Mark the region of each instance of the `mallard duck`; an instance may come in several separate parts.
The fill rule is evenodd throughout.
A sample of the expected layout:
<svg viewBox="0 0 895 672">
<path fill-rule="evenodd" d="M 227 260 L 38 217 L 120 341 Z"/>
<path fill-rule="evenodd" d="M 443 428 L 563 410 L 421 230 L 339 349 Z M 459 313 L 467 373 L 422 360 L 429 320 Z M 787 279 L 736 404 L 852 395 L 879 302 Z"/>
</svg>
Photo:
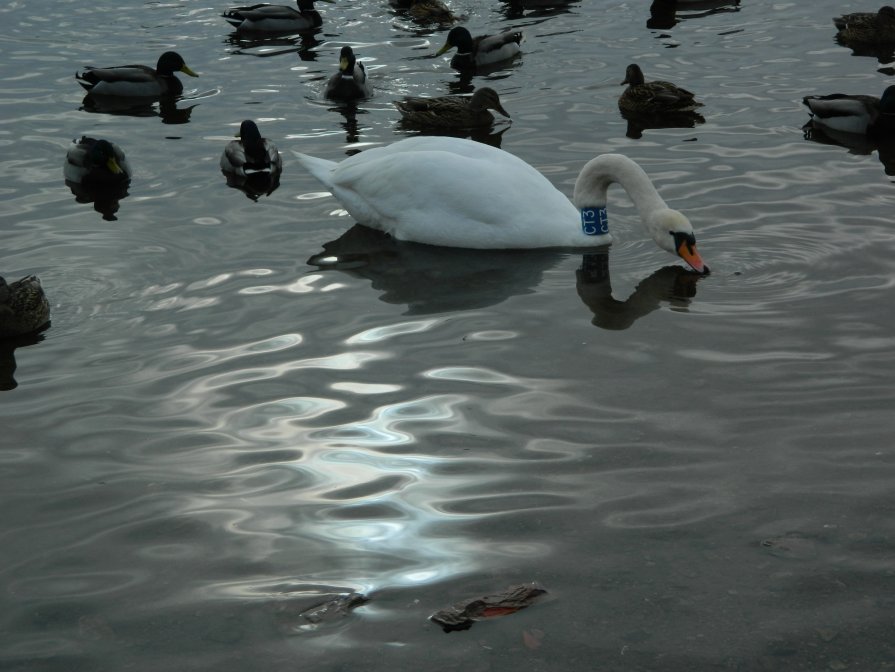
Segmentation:
<svg viewBox="0 0 895 672">
<path fill-rule="evenodd" d="M 510 31 L 494 35 L 483 35 L 473 38 L 469 31 L 465 27 L 459 26 L 451 29 L 448 34 L 444 45 L 436 53 L 436 57 L 441 55 L 453 48 L 457 48 L 457 52 L 451 60 L 451 67 L 461 70 L 493 64 L 512 58 L 521 52 L 520 44 L 524 38 L 523 33 L 519 31 Z"/>
<path fill-rule="evenodd" d="M 108 187 L 117 186 L 128 181 L 133 174 L 123 151 L 118 145 L 104 139 L 97 139 L 85 136 L 75 140 L 67 152 L 64 167 L 64 176 L 66 181 L 88 187 Z"/>
<path fill-rule="evenodd" d="M 465 128 L 489 126 L 494 122 L 494 117 L 489 110 L 494 110 L 506 117 L 511 117 L 502 106 L 496 91 L 488 87 L 483 87 L 476 90 L 471 97 L 463 96 L 445 96 L 428 98 L 422 97 L 408 97 L 393 103 L 402 115 L 402 122 L 414 126 L 458 128 Z"/>
<path fill-rule="evenodd" d="M 246 120 L 241 123 L 237 140 L 230 141 L 226 146 L 220 160 L 220 166 L 222 171 L 244 176 L 248 173 L 265 171 L 277 176 L 282 172 L 282 159 L 276 147 L 270 140 L 263 138 L 255 122 L 251 120 Z"/>
<path fill-rule="evenodd" d="M 34 332 L 46 325 L 50 318 L 50 305 L 37 276 L 30 275 L 8 285 L 4 278 L 0 276 L 0 338 L 16 337 Z"/>
<path fill-rule="evenodd" d="M 885 89 L 880 98 L 868 95 L 835 94 L 820 96 L 805 96 L 802 103 L 808 107 L 812 115 L 812 124 L 842 132 L 880 137 L 885 136 L 895 138 L 895 84 Z"/>
<path fill-rule="evenodd" d="M 862 12 L 846 14 L 832 18 L 838 31 L 837 38 L 847 44 L 868 44 L 895 43 L 895 9 L 891 6 L 883 6 L 876 12 Z"/>
<path fill-rule="evenodd" d="M 694 94 L 670 82 L 658 80 L 646 82 L 641 68 L 634 63 L 627 66 L 625 79 L 619 84 L 628 86 L 618 100 L 619 109 L 624 113 L 654 114 L 666 111 L 675 111 L 690 110 L 703 104 L 694 100 Z"/>
<path fill-rule="evenodd" d="M 677 255 L 698 272 L 708 271 L 697 250 L 692 225 L 682 213 L 668 208 L 639 164 L 620 154 L 607 154 L 595 157 L 584 166 L 577 179 L 571 202 L 532 166 L 508 152 L 471 140 L 438 136 L 417 136 L 356 154 L 338 163 L 294 152 L 302 165 L 334 195 L 352 217 L 362 224 L 388 233 L 397 239 L 440 246 L 487 249 L 570 247 L 593 247 L 611 243 L 606 215 L 607 191 L 612 182 L 620 183 L 634 202 L 645 227 L 659 247 Z"/>
<path fill-rule="evenodd" d="M 182 72 L 193 77 L 199 76 L 185 64 L 182 57 L 174 51 L 167 51 L 160 56 L 155 69 L 144 65 L 130 65 L 105 68 L 86 67 L 83 72 L 76 73 L 76 79 L 90 94 L 104 96 L 118 96 L 136 98 L 151 97 L 155 98 L 165 95 L 179 95 L 183 89 L 182 83 L 173 73 Z"/>
<path fill-rule="evenodd" d="M 223 13 L 222 17 L 236 28 L 238 32 L 253 33 L 282 33 L 314 29 L 322 26 L 322 17 L 314 7 L 314 0 L 296 0 L 298 9 L 282 5 L 260 4 L 249 6 L 232 8 Z M 335 0 L 320 0 L 331 4 Z"/>
<path fill-rule="evenodd" d="M 407 11 L 410 17 L 419 23 L 424 24 L 438 24 L 444 26 L 451 25 L 460 19 L 440 0 L 412 0 L 412 1 Z"/>
<path fill-rule="evenodd" d="M 356 57 L 351 47 L 346 45 L 340 51 L 339 71 L 331 76 L 327 82 L 324 93 L 326 98 L 337 100 L 355 100 L 372 96 L 373 88 L 367 77 L 365 67 Z"/>
</svg>

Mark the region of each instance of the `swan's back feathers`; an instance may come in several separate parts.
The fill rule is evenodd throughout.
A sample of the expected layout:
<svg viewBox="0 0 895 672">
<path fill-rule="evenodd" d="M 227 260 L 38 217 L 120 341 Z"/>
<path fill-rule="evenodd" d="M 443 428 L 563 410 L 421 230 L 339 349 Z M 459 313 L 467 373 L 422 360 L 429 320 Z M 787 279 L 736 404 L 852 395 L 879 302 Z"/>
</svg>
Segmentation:
<svg viewBox="0 0 895 672">
<path fill-rule="evenodd" d="M 419 136 L 357 154 L 337 164 L 295 153 L 299 160 L 341 203 L 358 222 L 388 233 L 398 239 L 436 245 L 485 249 L 529 248 L 596 245 L 597 241 L 583 235 L 576 222 L 580 216 L 569 200 L 533 167 L 507 152 L 479 143 L 446 137 Z M 610 242 L 603 236 L 600 245 Z"/>
</svg>

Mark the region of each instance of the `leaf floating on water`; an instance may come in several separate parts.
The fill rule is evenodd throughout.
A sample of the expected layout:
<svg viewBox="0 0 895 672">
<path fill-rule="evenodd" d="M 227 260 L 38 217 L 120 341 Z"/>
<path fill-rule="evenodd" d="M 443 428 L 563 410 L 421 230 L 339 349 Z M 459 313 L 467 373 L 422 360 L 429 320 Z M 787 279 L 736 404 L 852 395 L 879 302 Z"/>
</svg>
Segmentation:
<svg viewBox="0 0 895 672">
<path fill-rule="evenodd" d="M 540 596 L 546 594 L 546 590 L 536 583 L 529 583 L 511 586 L 500 593 L 474 598 L 458 603 L 434 613 L 429 619 L 442 626 L 445 632 L 464 630 L 469 629 L 475 621 L 508 615 L 529 606 Z"/>
</svg>

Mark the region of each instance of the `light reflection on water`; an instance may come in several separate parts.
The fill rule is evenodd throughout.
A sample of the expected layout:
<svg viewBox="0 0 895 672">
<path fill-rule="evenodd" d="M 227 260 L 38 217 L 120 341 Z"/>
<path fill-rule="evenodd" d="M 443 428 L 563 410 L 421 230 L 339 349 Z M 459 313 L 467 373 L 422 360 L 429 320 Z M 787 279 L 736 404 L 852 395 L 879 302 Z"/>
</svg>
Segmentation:
<svg viewBox="0 0 895 672">
<path fill-rule="evenodd" d="M 877 668 L 892 658 L 891 394 L 892 187 L 887 147 L 805 135 L 804 94 L 879 93 L 887 77 L 876 56 L 857 56 L 834 43 L 830 19 L 842 6 L 724 4 L 678 11 L 674 26 L 650 31 L 648 7 L 572 2 L 555 12 L 506 2 L 453 2 L 474 33 L 523 26 L 528 35 L 520 61 L 467 81 L 432 56 L 444 33 L 420 31 L 384 2 L 320 3 L 325 27 L 310 36 L 254 42 L 229 37 L 218 7 L 186 2 L 104 10 L 108 21 L 83 21 L 87 11 L 63 0 L 37 18 L 17 5 L 3 8 L 7 58 L 0 64 L 3 240 L 0 274 L 40 274 L 52 302 L 53 324 L 41 340 L 0 344 L 0 479 L 6 511 L 2 667 L 16 670 L 191 669 L 315 666 L 322 669 L 486 668 L 648 670 Z M 582 163 L 599 152 L 622 151 L 641 162 L 665 199 L 692 219 L 711 276 L 694 276 L 643 237 L 632 204 L 617 186 L 610 191 L 613 248 L 585 255 L 570 250 L 475 252 L 398 243 L 358 226 L 290 160 L 278 190 L 256 203 L 226 187 L 217 167 L 222 145 L 242 118 L 259 118 L 288 158 L 290 148 L 333 159 L 403 137 L 391 99 L 400 95 L 441 95 L 486 84 L 497 88 L 513 119 L 487 140 L 525 158 L 568 194 Z M 85 63 L 148 62 L 174 47 L 200 75 L 182 101 L 129 115 L 87 109 L 71 74 Z M 62 181 L 61 160 L 71 139 L 87 132 L 122 144 L 136 172 L 112 222 L 75 197 Z M 636 140 L 615 107 L 625 64 L 634 60 L 652 78 L 672 79 L 698 92 L 706 122 L 692 128 L 645 128 Z M 536 579 L 557 599 L 447 637 L 425 619 L 446 604 Z M 369 64 L 377 95 L 353 109 L 333 107 L 319 96 L 345 42 Z M 303 611 L 352 590 L 372 599 L 341 619 L 310 625 Z"/>
</svg>

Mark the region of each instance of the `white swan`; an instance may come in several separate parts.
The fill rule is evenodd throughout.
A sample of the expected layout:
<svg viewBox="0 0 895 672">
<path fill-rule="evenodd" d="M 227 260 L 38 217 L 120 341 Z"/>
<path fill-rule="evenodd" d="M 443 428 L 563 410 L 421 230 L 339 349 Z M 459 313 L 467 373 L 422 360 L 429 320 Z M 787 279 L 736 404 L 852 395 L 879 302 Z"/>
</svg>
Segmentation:
<svg viewBox="0 0 895 672">
<path fill-rule="evenodd" d="M 592 247 L 611 243 L 605 209 L 609 184 L 616 182 L 623 186 L 634 203 L 647 230 L 660 248 L 679 256 L 695 270 L 704 274 L 709 271 L 697 251 L 692 225 L 682 213 L 668 208 L 639 164 L 620 154 L 603 154 L 589 161 L 579 173 L 571 202 L 536 169 L 510 153 L 474 141 L 449 137 L 417 136 L 359 153 L 338 163 L 294 152 L 301 164 L 333 194 L 357 222 L 390 234 L 397 239 L 442 246 L 487 249 L 566 247 Z"/>
</svg>

